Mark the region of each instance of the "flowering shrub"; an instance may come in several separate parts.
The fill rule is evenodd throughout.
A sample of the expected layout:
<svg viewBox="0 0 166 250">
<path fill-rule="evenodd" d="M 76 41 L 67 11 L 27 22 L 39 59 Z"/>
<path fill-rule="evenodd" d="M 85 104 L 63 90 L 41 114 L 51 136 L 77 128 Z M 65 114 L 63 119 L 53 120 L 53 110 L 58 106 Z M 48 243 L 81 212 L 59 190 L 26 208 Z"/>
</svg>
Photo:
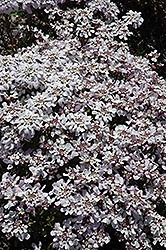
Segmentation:
<svg viewBox="0 0 166 250">
<path fill-rule="evenodd" d="M 21 241 L 28 241 L 33 235 L 36 224 L 43 225 L 39 218 L 46 218 L 45 224 L 49 221 L 49 229 L 43 228 L 44 236 L 52 239 L 47 249 L 51 247 L 58 249 L 97 249 L 109 243 L 111 238 L 106 227 L 110 226 L 119 234 L 119 241 L 124 241 L 127 249 L 151 249 L 157 243 L 166 248 L 166 220 L 165 215 L 166 191 L 166 139 L 166 84 L 164 79 L 153 70 L 157 56 L 151 61 L 147 58 L 135 56 L 130 53 L 127 42 L 128 36 L 133 35 L 129 27 L 138 28 L 143 21 L 139 13 L 130 11 L 119 20 L 118 16 L 119 12 L 117 6 L 108 0 L 95 1 L 86 1 L 84 8 L 72 8 L 64 10 L 58 5 L 59 1 L 48 1 L 48 5 L 43 1 L 20 1 L 2 1 L 1 12 L 7 13 L 13 9 L 17 9 L 18 3 L 23 3 L 23 8 L 30 12 L 30 6 L 40 8 L 40 2 L 49 16 L 51 24 L 57 35 L 57 39 L 50 38 L 35 27 L 34 31 L 37 39 L 37 44 L 30 47 L 19 49 L 15 55 L 0 56 L 0 124 L 1 128 L 0 141 L 0 154 L 2 178 L 0 184 L 0 198 L 2 206 L 0 213 L 0 226 L 2 231 L 8 239 L 14 237 Z M 31 248 L 36 249 L 43 249 L 41 238 L 39 242 L 33 242 Z M 155 50 L 150 56 L 157 55 Z M 46 8 L 54 3 L 53 8 Z M 48 216 L 42 217 L 43 212 Z"/>
</svg>

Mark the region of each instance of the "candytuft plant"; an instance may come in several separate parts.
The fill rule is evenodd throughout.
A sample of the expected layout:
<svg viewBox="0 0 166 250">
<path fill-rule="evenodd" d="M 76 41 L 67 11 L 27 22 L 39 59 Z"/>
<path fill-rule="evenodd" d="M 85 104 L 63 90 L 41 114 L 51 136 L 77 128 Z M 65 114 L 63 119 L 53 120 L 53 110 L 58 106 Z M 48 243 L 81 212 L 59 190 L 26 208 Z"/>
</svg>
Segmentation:
<svg viewBox="0 0 166 250">
<path fill-rule="evenodd" d="M 128 11 L 121 19 L 116 4 L 108 0 L 78 1 L 60 1 L 18 1 L 2 1 L 0 8 L 1 13 L 9 14 L 13 9 L 17 11 L 20 6 L 30 14 L 36 9 L 42 8 L 48 16 L 55 37 L 49 37 L 36 27 L 30 27 L 36 38 L 35 44 L 17 50 L 13 55 L 0 55 L 0 164 L 1 170 L 0 193 L 0 226 L 2 235 L 18 248 L 25 247 L 29 249 L 101 249 L 110 244 L 111 238 L 116 236 L 122 248 L 128 249 L 154 249 L 159 245 L 161 249 L 166 247 L 166 219 L 164 214 L 166 197 L 166 139 L 166 81 L 153 70 L 159 54 L 155 51 L 144 57 L 131 54 L 128 44 L 128 37 L 132 35 L 130 28 L 139 28 L 143 21 L 140 12 Z"/>
</svg>

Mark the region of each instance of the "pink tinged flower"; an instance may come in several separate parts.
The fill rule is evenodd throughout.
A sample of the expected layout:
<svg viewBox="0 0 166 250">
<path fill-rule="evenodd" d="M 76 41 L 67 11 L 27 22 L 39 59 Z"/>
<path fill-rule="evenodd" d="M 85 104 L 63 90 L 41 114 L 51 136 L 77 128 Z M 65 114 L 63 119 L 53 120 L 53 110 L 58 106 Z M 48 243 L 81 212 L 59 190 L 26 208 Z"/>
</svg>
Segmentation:
<svg viewBox="0 0 166 250">
<path fill-rule="evenodd" d="M 105 223 L 109 225 L 110 223 L 110 219 L 106 218 L 105 218 L 100 222 Z"/>
<path fill-rule="evenodd" d="M 40 240 L 38 246 L 34 243 L 32 243 L 32 248 L 33 246 L 34 250 L 41 250 L 42 248 L 42 244 Z"/>
<path fill-rule="evenodd" d="M 11 187 L 9 186 L 6 190 L 4 194 L 6 197 L 3 198 L 7 199 L 11 199 L 13 195 L 13 191 Z"/>
<path fill-rule="evenodd" d="M 115 174 L 115 183 L 118 184 L 123 184 L 124 183 L 124 179 L 118 174 Z"/>
<path fill-rule="evenodd" d="M 3 0 L 2 1 L 0 4 L 0 12 L 3 13 L 7 14 L 13 11 L 13 9 L 17 11 L 19 7 L 17 1 L 7 1 L 3 2 Z"/>
<path fill-rule="evenodd" d="M 60 223 L 55 223 L 54 225 L 54 229 L 50 232 L 51 236 L 58 236 L 60 233 L 61 235 L 64 230 L 60 225 Z M 54 241 L 55 241 L 55 240 L 54 239 Z"/>
<path fill-rule="evenodd" d="M 29 4 L 25 3 L 23 3 L 22 8 L 28 12 L 28 14 L 32 14 L 32 11 L 30 7 L 31 6 L 30 2 Z"/>
</svg>

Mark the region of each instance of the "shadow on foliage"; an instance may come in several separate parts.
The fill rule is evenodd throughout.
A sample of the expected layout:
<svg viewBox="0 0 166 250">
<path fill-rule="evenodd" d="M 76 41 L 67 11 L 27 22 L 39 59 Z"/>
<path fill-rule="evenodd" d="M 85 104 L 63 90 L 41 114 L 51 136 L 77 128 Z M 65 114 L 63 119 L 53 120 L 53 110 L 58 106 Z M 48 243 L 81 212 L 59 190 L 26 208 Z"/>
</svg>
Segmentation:
<svg viewBox="0 0 166 250">
<path fill-rule="evenodd" d="M 120 10 L 121 16 L 131 9 L 134 11 L 141 12 L 144 19 L 144 21 L 140 28 L 133 30 L 134 36 L 129 37 L 128 42 L 131 52 L 136 55 L 144 55 L 156 49 L 160 54 L 159 61 L 164 64 L 166 59 L 166 1 L 160 0 L 157 1 L 153 0 L 127 0 L 129 1 L 122 0 L 118 0 L 116 3 Z M 166 78 L 166 64 L 162 67 L 157 67 L 156 70 L 160 75 Z"/>
</svg>

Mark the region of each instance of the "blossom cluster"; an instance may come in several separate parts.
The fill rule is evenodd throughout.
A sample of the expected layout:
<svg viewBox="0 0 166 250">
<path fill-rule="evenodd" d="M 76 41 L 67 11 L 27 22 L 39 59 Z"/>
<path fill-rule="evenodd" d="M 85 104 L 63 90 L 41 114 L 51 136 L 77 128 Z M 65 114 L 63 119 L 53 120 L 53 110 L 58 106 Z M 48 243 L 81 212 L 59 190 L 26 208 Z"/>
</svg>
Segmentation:
<svg viewBox="0 0 166 250">
<path fill-rule="evenodd" d="M 35 8 L 35 9 L 47 7 L 47 8 L 51 7 L 55 7 L 58 3 L 64 3 L 67 1 L 65 0 L 31 0 L 1 0 L 0 7 L 0 12 L 3 13 L 7 14 L 15 10 L 17 11 L 19 7 L 20 4 L 24 10 L 25 9 L 29 14 L 32 14 L 32 10 L 31 7 Z M 78 1 L 79 2 L 83 0 L 75 0 Z M 70 0 L 73 1 L 75 1 L 74 0 Z"/>
<path fill-rule="evenodd" d="M 153 60 L 144 57 L 131 54 L 127 42 L 128 37 L 132 34 L 130 27 L 138 28 L 143 21 L 140 13 L 130 11 L 120 19 L 118 17 L 119 11 L 116 5 L 108 0 L 94 0 L 85 2 L 85 7 L 62 10 L 56 1 L 49 0 L 48 3 L 56 2 L 56 6 L 45 10 L 57 35 L 57 39 L 50 38 L 35 27 L 37 44 L 30 47 L 19 49 L 15 55 L 0 56 L 0 154 L 1 166 L 5 169 L 0 184 L 0 200 L 3 206 L 0 211 L 0 226 L 2 231 L 8 238 L 15 237 L 21 241 L 28 240 L 31 236 L 29 229 L 30 217 L 35 217 L 39 207 L 46 211 L 53 206 L 55 210 L 62 214 L 66 218 L 61 222 L 55 219 L 54 228 L 50 229 L 53 248 L 62 249 L 96 249 L 110 242 L 111 237 L 106 229 L 109 225 L 120 235 L 120 239 L 126 241 L 126 249 L 152 249 L 157 242 L 166 248 L 166 219 L 158 208 L 160 204 L 166 204 L 166 99 L 166 81 L 154 71 Z M 4 1 L 0 10 L 7 13 L 19 3 L 36 8 L 40 8 L 40 2 L 45 7 L 45 1 L 17 1 Z M 42 242 L 32 243 L 32 248 L 41 250 Z"/>
</svg>

